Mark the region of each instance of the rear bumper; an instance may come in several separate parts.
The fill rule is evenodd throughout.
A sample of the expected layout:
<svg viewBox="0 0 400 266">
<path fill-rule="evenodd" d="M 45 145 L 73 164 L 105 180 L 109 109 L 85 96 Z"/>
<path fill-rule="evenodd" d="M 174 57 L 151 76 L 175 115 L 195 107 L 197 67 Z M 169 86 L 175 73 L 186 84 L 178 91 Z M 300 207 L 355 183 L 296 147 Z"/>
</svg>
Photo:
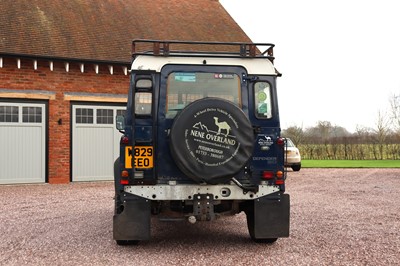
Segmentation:
<svg viewBox="0 0 400 266">
<path fill-rule="evenodd" d="M 145 186 L 139 185 L 141 186 L 125 186 L 123 190 L 127 193 L 151 200 L 189 200 L 193 199 L 194 195 L 203 194 L 209 194 L 213 195 L 214 199 L 221 200 L 253 200 L 280 191 L 279 186 L 258 185 L 258 193 L 250 192 L 244 193 L 243 189 L 235 185 L 165 185 Z"/>
<path fill-rule="evenodd" d="M 286 168 L 287 167 L 296 166 L 301 166 L 301 165 L 300 161 L 299 163 L 285 163 Z"/>
<path fill-rule="evenodd" d="M 285 161 L 285 166 L 300 165 L 301 165 L 301 159 L 297 157 L 288 157 Z"/>
</svg>

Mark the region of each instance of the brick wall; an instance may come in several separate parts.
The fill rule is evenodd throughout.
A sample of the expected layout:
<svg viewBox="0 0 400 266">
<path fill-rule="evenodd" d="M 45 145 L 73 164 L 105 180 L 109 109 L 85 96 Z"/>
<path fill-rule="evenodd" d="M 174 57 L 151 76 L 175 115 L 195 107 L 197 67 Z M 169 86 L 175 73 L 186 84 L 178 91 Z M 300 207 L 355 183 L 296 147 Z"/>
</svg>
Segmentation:
<svg viewBox="0 0 400 266">
<path fill-rule="evenodd" d="M 119 94 L 127 94 L 129 86 L 129 76 L 124 74 L 122 66 L 115 66 L 111 76 L 108 65 L 99 65 L 98 75 L 96 74 L 94 64 L 85 64 L 83 74 L 81 71 L 79 63 L 69 63 L 69 72 L 66 71 L 64 62 L 53 62 L 53 71 L 50 70 L 49 61 L 43 60 L 37 60 L 37 68 L 35 71 L 33 59 L 21 59 L 20 69 L 17 68 L 17 58 L 3 58 L 3 66 L 0 70 L 0 89 L 26 91 L 50 91 L 56 93 L 55 98 L 48 100 L 49 115 L 48 148 L 48 156 L 49 160 L 48 171 L 48 177 L 49 183 L 68 183 L 70 180 L 70 144 L 71 138 L 70 117 L 70 101 L 64 99 L 64 93 L 96 93 Z M 57 123 L 62 118 L 62 124 Z"/>
</svg>

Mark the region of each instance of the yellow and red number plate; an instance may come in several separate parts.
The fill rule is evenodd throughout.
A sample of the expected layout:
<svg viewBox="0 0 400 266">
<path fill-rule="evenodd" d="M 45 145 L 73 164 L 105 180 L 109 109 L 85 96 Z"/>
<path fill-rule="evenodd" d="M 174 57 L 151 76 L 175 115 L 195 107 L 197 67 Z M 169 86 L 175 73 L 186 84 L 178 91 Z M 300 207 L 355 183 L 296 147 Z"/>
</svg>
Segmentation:
<svg viewBox="0 0 400 266">
<path fill-rule="evenodd" d="M 133 150 L 132 151 L 132 146 L 127 146 L 125 149 L 125 168 L 132 168 L 132 157 L 133 155 L 135 168 L 153 168 L 153 147 L 151 146 L 135 146 Z"/>
</svg>

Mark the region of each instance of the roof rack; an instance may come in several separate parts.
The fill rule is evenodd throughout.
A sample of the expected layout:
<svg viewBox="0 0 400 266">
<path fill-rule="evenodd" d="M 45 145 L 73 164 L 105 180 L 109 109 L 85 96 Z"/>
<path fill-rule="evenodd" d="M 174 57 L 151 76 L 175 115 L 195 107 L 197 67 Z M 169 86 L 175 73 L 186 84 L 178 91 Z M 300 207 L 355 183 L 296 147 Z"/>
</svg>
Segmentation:
<svg viewBox="0 0 400 266">
<path fill-rule="evenodd" d="M 269 43 L 253 43 L 231 42 L 209 42 L 187 41 L 165 40 L 156 40 L 136 39 L 132 41 L 132 57 L 134 58 L 138 55 L 167 56 L 193 56 L 201 57 L 208 56 L 206 57 L 243 58 L 266 58 L 273 62 L 273 47 L 276 45 Z M 258 50 L 264 47 L 264 51 Z"/>
</svg>

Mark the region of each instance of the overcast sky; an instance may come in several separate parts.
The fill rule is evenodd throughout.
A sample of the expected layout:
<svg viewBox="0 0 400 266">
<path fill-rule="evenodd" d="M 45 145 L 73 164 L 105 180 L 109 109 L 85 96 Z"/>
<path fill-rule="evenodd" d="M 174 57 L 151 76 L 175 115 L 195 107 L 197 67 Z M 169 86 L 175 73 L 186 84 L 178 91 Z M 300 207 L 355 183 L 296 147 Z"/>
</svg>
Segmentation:
<svg viewBox="0 0 400 266">
<path fill-rule="evenodd" d="M 278 90 L 281 124 L 283 128 L 296 125 L 305 128 L 316 125 L 318 121 L 329 121 L 334 125 L 344 127 L 353 133 L 357 125 L 375 128 L 379 111 L 384 112 L 388 110 L 390 95 L 400 94 L 400 3 L 396 0 L 337 0 L 333 1 L 309 0 L 283 0 L 279 1 L 265 0 L 219 0 L 224 7 L 254 42 L 267 42 L 274 43 L 275 66 L 284 75 L 278 79 Z"/>
</svg>

